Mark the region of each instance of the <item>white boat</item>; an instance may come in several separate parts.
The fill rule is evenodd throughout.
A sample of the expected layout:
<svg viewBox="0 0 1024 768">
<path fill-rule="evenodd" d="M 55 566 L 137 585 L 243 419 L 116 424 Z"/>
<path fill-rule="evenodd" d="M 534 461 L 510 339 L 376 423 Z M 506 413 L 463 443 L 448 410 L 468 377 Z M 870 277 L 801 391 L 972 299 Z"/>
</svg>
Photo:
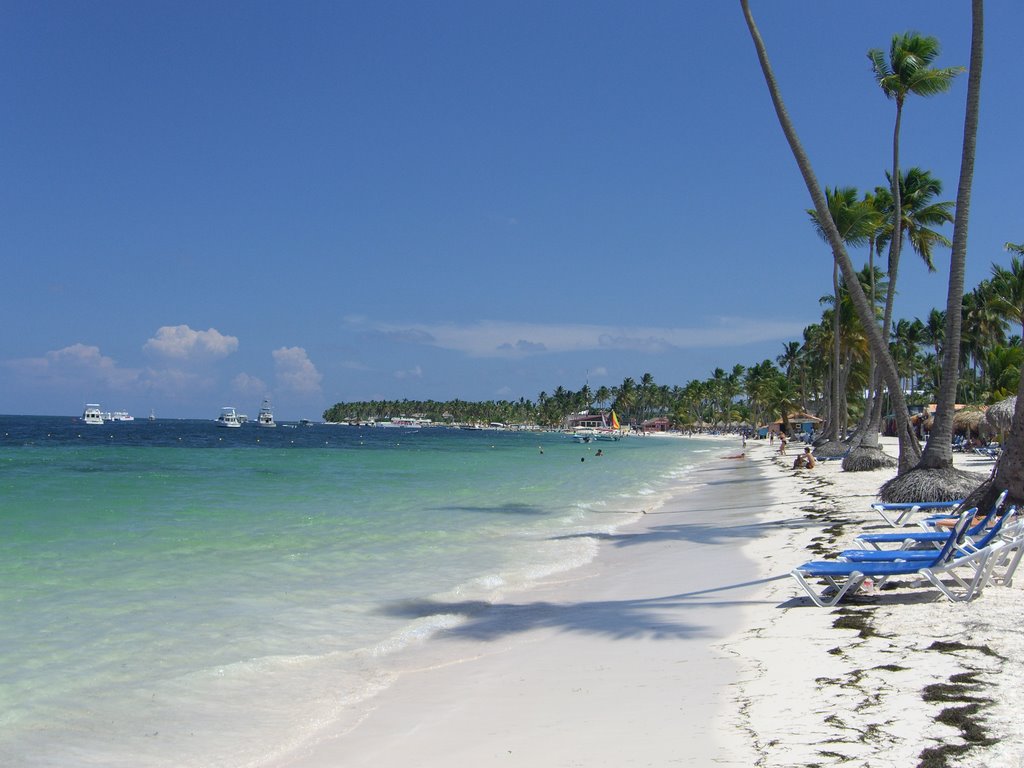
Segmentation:
<svg viewBox="0 0 1024 768">
<path fill-rule="evenodd" d="M 241 423 L 233 407 L 222 407 L 220 416 L 216 419 L 217 427 L 236 428 L 241 428 Z"/>
<path fill-rule="evenodd" d="M 134 417 L 130 415 L 127 411 L 115 411 L 110 416 L 110 421 L 123 421 L 127 422 L 134 421 Z"/>
<path fill-rule="evenodd" d="M 264 399 L 259 412 L 257 420 L 257 425 L 261 427 L 276 427 L 269 399 Z"/>
<path fill-rule="evenodd" d="M 616 441 L 620 439 L 621 433 L 617 431 L 609 429 L 589 428 L 576 428 L 570 435 L 571 438 L 578 442 L 607 441 Z"/>
<path fill-rule="evenodd" d="M 424 427 L 429 427 L 433 424 L 431 420 L 423 418 L 399 416 L 401 417 L 394 417 L 389 421 L 382 421 L 376 422 L 376 427 L 393 428 L 418 429 Z"/>
<path fill-rule="evenodd" d="M 104 424 L 104 415 L 98 404 L 86 404 L 82 417 L 82 421 L 86 424 L 100 425 Z"/>
<path fill-rule="evenodd" d="M 154 409 L 151 409 L 151 414 L 150 412 L 149 419 L 150 421 L 154 421 L 156 420 L 155 411 Z"/>
</svg>

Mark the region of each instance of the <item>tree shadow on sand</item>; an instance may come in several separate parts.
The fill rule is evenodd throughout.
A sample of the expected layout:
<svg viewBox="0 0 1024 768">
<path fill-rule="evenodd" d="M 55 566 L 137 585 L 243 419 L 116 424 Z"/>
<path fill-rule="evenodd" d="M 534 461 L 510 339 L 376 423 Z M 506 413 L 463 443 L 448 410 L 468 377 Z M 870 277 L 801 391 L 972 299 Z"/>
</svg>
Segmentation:
<svg viewBox="0 0 1024 768">
<path fill-rule="evenodd" d="M 711 630 L 706 626 L 681 619 L 681 611 L 705 611 L 711 608 L 726 609 L 748 605 L 761 605 L 765 601 L 745 599 L 711 599 L 717 594 L 762 584 L 784 577 L 771 577 L 685 593 L 653 598 L 613 601 L 589 601 L 574 603 L 557 603 L 542 601 L 523 603 L 492 603 L 485 601 L 459 601 L 449 602 L 426 599 L 412 599 L 394 602 L 380 609 L 383 614 L 397 618 L 410 619 L 454 615 L 464 619 L 462 623 L 443 632 L 441 637 L 487 641 L 539 629 L 550 629 L 605 637 L 616 640 L 633 639 L 668 640 L 712 636 Z"/>
<path fill-rule="evenodd" d="M 821 522 L 802 517 L 791 517 L 785 519 L 760 522 L 741 523 L 736 525 L 716 525 L 697 522 L 685 522 L 671 525 L 655 526 L 640 532 L 624 532 L 610 533 L 591 532 L 552 537 L 552 540 L 559 540 L 585 538 L 611 542 L 618 547 L 623 547 L 670 541 L 712 545 L 720 545 L 738 542 L 748 542 L 775 534 L 780 527 L 791 528 L 821 528 Z"/>
</svg>

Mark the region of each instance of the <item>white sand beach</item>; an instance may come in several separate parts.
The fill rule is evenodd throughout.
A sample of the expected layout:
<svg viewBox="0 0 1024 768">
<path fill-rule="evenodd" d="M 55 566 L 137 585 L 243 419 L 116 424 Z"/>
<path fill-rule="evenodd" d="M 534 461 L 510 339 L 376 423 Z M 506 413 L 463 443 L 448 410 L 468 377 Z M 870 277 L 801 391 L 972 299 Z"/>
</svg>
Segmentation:
<svg viewBox="0 0 1024 768">
<path fill-rule="evenodd" d="M 457 615 L 468 619 L 401 658 L 369 710 L 356 707 L 324 728 L 322 740 L 273 764 L 293 768 L 340 766 L 691 766 L 918 765 L 926 748 L 945 748 L 946 765 L 1024 766 L 1024 726 L 1019 719 L 1024 640 L 1016 629 L 1024 602 L 1020 587 L 991 587 L 973 603 L 953 604 L 926 588 L 885 591 L 830 610 L 813 606 L 787 574 L 794 566 L 852 542 L 857 530 L 882 523 L 868 505 L 890 472 L 843 473 L 837 463 L 822 463 L 812 470 L 797 471 L 768 444 L 750 442 L 743 459 L 717 460 L 694 473 L 697 483 L 618 534 L 600 536 L 600 555 L 591 563 L 496 604 L 417 604 L 410 610 Z M 738 452 L 739 440 L 722 441 L 722 457 Z M 967 737 L 974 746 L 955 755 Z M 987 472 L 990 462 L 967 467 Z"/>
</svg>

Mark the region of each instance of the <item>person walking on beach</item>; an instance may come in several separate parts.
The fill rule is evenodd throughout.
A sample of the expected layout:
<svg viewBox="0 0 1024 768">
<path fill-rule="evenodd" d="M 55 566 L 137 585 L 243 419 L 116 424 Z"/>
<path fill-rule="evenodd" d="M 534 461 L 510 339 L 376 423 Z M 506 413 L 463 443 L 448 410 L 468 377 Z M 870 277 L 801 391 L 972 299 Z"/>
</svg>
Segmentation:
<svg viewBox="0 0 1024 768">
<path fill-rule="evenodd" d="M 786 453 L 787 439 L 785 433 L 780 432 L 779 436 L 780 442 L 779 454 L 785 457 Z"/>
</svg>

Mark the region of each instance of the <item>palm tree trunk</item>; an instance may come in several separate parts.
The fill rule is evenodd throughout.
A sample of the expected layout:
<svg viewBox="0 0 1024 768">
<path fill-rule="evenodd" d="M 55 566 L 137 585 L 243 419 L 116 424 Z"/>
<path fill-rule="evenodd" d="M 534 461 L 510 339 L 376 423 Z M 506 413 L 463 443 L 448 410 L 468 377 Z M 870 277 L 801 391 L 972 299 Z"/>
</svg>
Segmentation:
<svg viewBox="0 0 1024 768">
<path fill-rule="evenodd" d="M 983 0 L 972 0 L 972 37 L 960 174 L 958 185 L 950 261 L 950 271 L 946 311 L 946 342 L 942 370 L 942 378 L 937 399 L 937 408 L 931 432 L 919 465 L 922 468 L 947 468 L 952 466 L 952 425 L 958 377 L 957 369 L 960 356 L 963 287 L 966 261 L 968 224 L 978 125 L 983 54 Z M 1024 434 L 1014 447 L 1014 451 L 1005 451 L 1000 460 L 1000 465 L 1008 452 L 1024 455 Z M 1024 472 L 1018 472 L 1014 479 L 1024 485 Z M 1015 415 L 1014 429 L 1018 428 L 1020 401 L 1018 399 L 1018 411 Z M 1009 463 L 1020 465 L 1022 460 L 1014 456 Z"/>
<path fill-rule="evenodd" d="M 864 328 L 883 374 L 884 379 L 890 388 L 897 423 L 900 445 L 899 472 L 909 471 L 920 460 L 920 447 L 917 441 L 909 439 L 909 412 L 899 382 L 895 364 L 875 320 L 874 312 L 860 285 L 857 274 L 829 212 L 826 200 L 783 102 L 764 44 L 749 8 L 749 0 L 739 0 L 780 125 L 786 137 L 812 200 L 818 217 L 847 283 L 853 305 Z"/>
<path fill-rule="evenodd" d="M 841 352 L 840 337 L 840 305 L 839 282 L 839 269 L 838 262 L 834 258 L 833 265 L 833 282 L 834 296 L 832 329 L 833 333 L 833 365 L 832 388 L 832 403 L 830 412 L 831 432 L 831 439 L 839 440 L 842 434 L 840 426 L 841 416 L 840 406 L 841 368 L 840 356 Z"/>
</svg>

